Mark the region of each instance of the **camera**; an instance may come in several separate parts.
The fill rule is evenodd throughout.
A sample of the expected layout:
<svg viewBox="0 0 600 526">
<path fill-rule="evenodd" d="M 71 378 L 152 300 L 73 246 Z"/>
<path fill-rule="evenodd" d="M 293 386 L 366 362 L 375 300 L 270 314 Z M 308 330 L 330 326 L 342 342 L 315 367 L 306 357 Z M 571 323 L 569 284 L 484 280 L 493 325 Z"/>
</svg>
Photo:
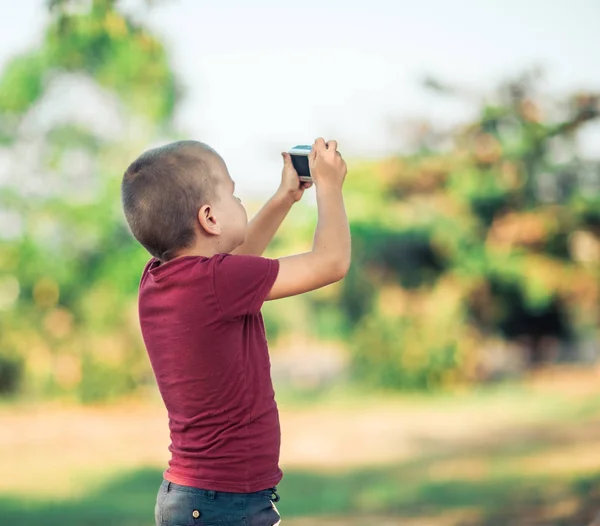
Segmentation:
<svg viewBox="0 0 600 526">
<path fill-rule="evenodd" d="M 308 145 L 297 145 L 289 150 L 288 153 L 290 154 L 292 163 L 299 177 L 300 181 L 305 182 L 313 182 L 310 173 L 310 169 L 308 160 L 308 156 L 311 152 L 312 146 Z"/>
</svg>

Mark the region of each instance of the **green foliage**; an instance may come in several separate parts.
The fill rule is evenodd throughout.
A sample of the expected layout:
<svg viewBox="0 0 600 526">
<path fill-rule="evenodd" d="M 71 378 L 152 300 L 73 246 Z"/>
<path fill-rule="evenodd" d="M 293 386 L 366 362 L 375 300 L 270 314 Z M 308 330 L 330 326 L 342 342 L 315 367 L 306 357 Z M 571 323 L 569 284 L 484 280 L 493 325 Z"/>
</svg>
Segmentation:
<svg viewBox="0 0 600 526">
<path fill-rule="evenodd" d="M 81 14 L 73 15 L 62 14 L 58 16 L 47 32 L 47 45 L 46 54 L 48 62 L 52 67 L 72 71 L 85 71 L 92 75 L 100 84 L 116 91 L 121 99 L 134 111 L 147 116 L 154 121 L 163 122 L 171 116 L 177 99 L 177 93 L 174 76 L 170 69 L 165 51 L 161 44 L 145 30 L 123 16 L 112 6 L 113 2 L 98 2 L 94 8 Z"/>
<path fill-rule="evenodd" d="M 353 369 L 355 377 L 371 385 L 388 388 L 425 389 L 478 380 L 490 373 L 481 365 L 484 349 L 527 339 L 530 361 L 543 360 L 547 341 L 577 342 L 578 337 L 588 337 L 590 329 L 599 325 L 600 235 L 597 218 L 600 190 L 600 166 L 579 162 L 574 146 L 577 130 L 587 121 L 598 116 L 598 99 L 591 95 L 573 96 L 560 120 L 542 119 L 539 104 L 533 100 L 533 86 L 523 79 L 498 92 L 498 106 L 483 108 L 479 119 L 455 133 L 451 151 L 441 154 L 432 151 L 371 166 L 380 188 L 375 219 L 368 222 L 352 216 L 353 246 L 353 270 L 345 281 L 339 304 L 352 322 Z M 350 177 L 348 193 L 362 194 L 363 188 Z M 571 153 L 561 164 L 555 161 L 554 151 L 558 149 Z M 591 190 L 582 192 L 586 177 Z M 581 304 L 587 304 L 588 314 L 582 313 Z"/>
<path fill-rule="evenodd" d="M 4 354 L 0 354 L 0 396 L 11 396 L 19 393 L 23 379 L 24 373 L 24 361 L 23 357 L 15 354 Z"/>
<path fill-rule="evenodd" d="M 41 48 L 27 54 L 15 57 L 4 70 L 0 83 L 0 116 L 6 117 L 13 113 L 22 115 L 43 95 L 48 83 L 59 74 L 67 72 L 88 75 L 100 85 L 115 92 L 121 100 L 132 112 L 145 117 L 154 123 L 168 124 L 179 96 L 179 90 L 164 47 L 151 33 L 118 11 L 112 1 L 95 1 L 89 9 L 67 9 L 69 2 L 57 2 Z"/>
<path fill-rule="evenodd" d="M 91 403 L 109 400 L 114 400 L 135 390 L 138 386 L 138 378 L 121 363 L 110 365 L 106 364 L 92 356 L 86 356 L 83 361 L 81 369 L 82 375 L 78 388 L 78 397 L 84 403 Z M 102 352 L 101 348 L 98 352 Z"/>
<path fill-rule="evenodd" d="M 0 80 L 0 112 L 24 113 L 32 104 L 36 102 L 43 92 L 43 87 L 44 65 L 43 58 L 38 54 L 32 54 L 28 55 L 15 57 L 5 68 L 2 76 Z"/>
<path fill-rule="evenodd" d="M 319 322 L 323 312 L 340 312 L 343 318 L 334 322 L 338 335 L 349 344 L 354 379 L 376 388 L 426 390 L 480 381 L 496 373 L 485 365 L 496 348 L 525 354 L 525 361 L 535 362 L 547 359 L 547 347 L 558 344 L 576 350 L 579 340 L 598 339 L 600 322 L 600 165 L 580 159 L 577 152 L 577 132 L 586 122 L 598 116 L 598 99 L 593 95 L 577 94 L 543 110 L 535 98 L 536 84 L 525 77 L 500 88 L 493 98 L 496 102 L 481 108 L 479 117 L 443 138 L 446 146 L 435 148 L 436 131 L 421 138 L 423 144 L 414 154 L 351 166 L 345 192 L 353 239 L 353 265 L 343 283 L 327 296 L 308 295 L 310 307 L 302 319 L 309 333 L 323 338 Z M 295 239 L 305 236 L 291 227 L 282 237 Z M 563 352 L 558 359 L 577 359 L 576 353 Z M 275 310 L 270 315 L 280 319 L 284 313 Z M 286 252 L 294 251 L 289 243 Z"/>
<path fill-rule="evenodd" d="M 353 377 L 369 385 L 397 389 L 427 389 L 480 380 L 490 374 L 481 364 L 485 349 L 529 340 L 530 361 L 544 360 L 545 342 L 598 338 L 599 314 L 600 195 L 597 164 L 580 159 L 576 148 L 578 130 L 599 113 L 597 96 L 577 93 L 543 115 L 534 85 L 526 78 L 505 86 L 481 108 L 479 118 L 447 136 L 444 147 L 429 136 L 421 136 L 421 146 L 412 154 L 374 162 L 353 163 L 345 192 L 353 236 L 353 265 L 345 281 L 310 294 L 265 305 L 265 319 L 271 343 L 291 343 L 295 339 L 344 341 L 351 356 Z M 0 145 L 14 167 L 27 166 L 0 188 L 0 213 L 11 226 L 0 238 L 0 307 L 3 313 L 0 330 L 0 393 L 71 396 L 87 402 L 120 396 L 152 380 L 136 317 L 136 294 L 140 273 L 148 256 L 129 236 L 118 198 L 121 173 L 144 144 L 169 134 L 179 91 L 165 48 L 146 28 L 123 14 L 112 0 L 83 3 L 52 1 L 50 20 L 39 47 L 12 60 L 0 76 Z M 36 108 L 45 103 L 66 108 L 78 103 L 51 88 L 64 78 L 95 88 L 95 95 L 104 97 L 99 115 L 114 109 L 116 130 L 102 131 L 93 122 L 59 119 L 36 126 Z M 309 250 L 315 225 L 315 210 L 298 204 L 270 248 L 270 257 Z"/>
<path fill-rule="evenodd" d="M 29 146 L 38 171 L 34 193 L 22 190 L 28 181 L 10 181 L 0 189 L 0 210 L 10 213 L 22 226 L 15 236 L 0 239 L 0 282 L 9 284 L 4 297 L 0 285 L 0 301 L 5 302 L 0 343 L 0 396 L 17 390 L 34 396 L 71 396 L 88 403 L 124 395 L 150 380 L 149 367 L 141 342 L 136 314 L 136 295 L 140 274 L 148 256 L 133 240 L 125 223 L 118 198 L 121 175 L 141 145 L 168 131 L 178 92 L 165 49 L 146 29 L 122 14 L 115 6 L 115 2 L 96 0 L 86 7 L 65 1 L 52 3 L 51 19 L 40 48 L 15 58 L 0 75 L 0 131 L 17 166 L 22 163 L 20 151 Z M 65 75 L 96 87 L 119 102 L 117 111 L 123 132 L 113 134 L 99 133 L 93 122 L 56 120 L 41 136 L 42 148 L 30 148 L 28 135 L 21 135 L 20 126 L 26 119 L 34 119 L 33 107 L 49 95 L 52 84 Z M 65 96 L 51 102 L 63 107 L 78 103 Z"/>
</svg>

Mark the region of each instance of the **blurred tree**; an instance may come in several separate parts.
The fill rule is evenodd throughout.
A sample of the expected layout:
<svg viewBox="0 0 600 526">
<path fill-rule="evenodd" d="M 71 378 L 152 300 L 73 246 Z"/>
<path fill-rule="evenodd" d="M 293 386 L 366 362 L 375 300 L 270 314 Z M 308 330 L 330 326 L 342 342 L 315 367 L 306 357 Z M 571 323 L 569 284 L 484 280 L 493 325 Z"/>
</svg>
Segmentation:
<svg viewBox="0 0 600 526">
<path fill-rule="evenodd" d="M 598 114 L 598 95 L 581 93 L 552 104 L 538 94 L 535 74 L 504 84 L 494 95 L 478 99 L 480 117 L 447 135 L 427 123 L 415 127 L 413 153 L 377 162 L 354 163 L 345 189 L 353 234 L 354 262 L 349 276 L 340 284 L 303 296 L 264 305 L 270 339 L 299 333 L 345 341 L 351 351 L 354 376 L 372 385 L 415 390 L 475 381 L 489 375 L 488 357 L 499 350 L 524 354 L 530 363 L 545 361 L 557 349 L 561 358 L 585 342 L 598 342 L 600 262 L 600 166 L 578 153 L 578 132 Z M 122 395 L 153 381 L 136 324 L 136 293 L 140 270 L 148 256 L 129 236 L 117 196 L 122 169 L 151 141 L 175 135 L 171 122 L 180 94 L 163 45 L 141 24 L 119 10 L 116 0 L 50 1 L 48 26 L 38 48 L 14 58 L 0 75 L 0 246 L 0 394 L 63 395 L 89 401 Z M 315 222 L 314 210 L 302 204 L 295 209 L 268 254 L 299 252 L 309 247 Z M 446 96 L 474 97 L 473 92 L 428 79 L 426 85 Z"/>
<path fill-rule="evenodd" d="M 578 131 L 599 114 L 598 95 L 579 92 L 556 103 L 544 101 L 537 91 L 539 72 L 532 72 L 502 86 L 492 96 L 482 97 L 428 78 L 425 84 L 442 95 L 466 97 L 481 106 L 479 118 L 445 135 L 431 124 L 418 124 L 409 143 L 415 145 L 414 153 L 372 163 L 353 164 L 345 189 L 353 237 L 353 265 L 347 278 L 330 292 L 310 294 L 310 307 L 301 311 L 307 319 L 293 321 L 321 337 L 325 335 L 320 319 L 330 320 L 327 335 L 345 339 L 351 348 L 354 377 L 380 387 L 418 389 L 476 381 L 491 375 L 501 360 L 533 364 L 551 359 L 580 359 L 579 349 L 588 344 L 598 346 L 600 317 L 600 163 L 583 159 L 578 151 Z M 285 330 L 293 327 L 284 308 L 270 313 Z M 294 240 L 304 236 L 295 224 L 287 224 L 283 237 Z M 327 315 L 340 308 L 343 317 Z"/>
<path fill-rule="evenodd" d="M 353 213 L 354 267 L 337 300 L 351 322 L 355 374 L 375 384 L 398 388 L 425 387 L 478 379 L 489 373 L 483 358 L 494 349 L 519 347 L 531 364 L 553 358 L 573 358 L 579 343 L 600 341 L 600 163 L 581 159 L 577 146 L 578 130 L 600 114 L 599 98 L 596 94 L 577 93 L 545 112 L 541 97 L 536 96 L 537 74 L 528 74 L 501 87 L 490 102 L 484 102 L 479 118 L 453 133 L 451 147 L 444 153 L 432 152 L 432 138 L 445 139 L 433 131 L 422 136 L 423 146 L 412 155 L 391 159 L 349 179 L 348 192 L 355 204 L 350 210 L 364 210 L 360 218 Z M 446 93 L 472 94 L 428 80 L 429 86 Z M 361 180 L 372 182 L 376 178 L 376 190 L 367 193 Z"/>
<path fill-rule="evenodd" d="M 0 186 L 0 307 L 3 311 L 0 323 L 0 394 L 20 389 L 31 394 L 76 394 L 80 400 L 89 401 L 125 394 L 151 378 L 137 328 L 135 297 L 140 270 L 148 255 L 132 241 L 124 222 L 118 197 L 120 178 L 126 165 L 148 142 L 172 133 L 171 118 L 180 94 L 162 43 L 138 22 L 120 12 L 114 0 L 84 2 L 51 0 L 47 30 L 38 48 L 14 58 L 0 75 L 0 157 L 7 169 Z"/>
</svg>

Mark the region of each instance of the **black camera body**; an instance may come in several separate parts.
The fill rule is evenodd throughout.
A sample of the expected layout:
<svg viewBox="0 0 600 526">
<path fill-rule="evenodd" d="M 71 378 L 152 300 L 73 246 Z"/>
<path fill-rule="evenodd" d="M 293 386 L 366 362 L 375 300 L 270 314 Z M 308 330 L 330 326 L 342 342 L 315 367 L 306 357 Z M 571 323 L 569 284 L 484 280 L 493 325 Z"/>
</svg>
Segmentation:
<svg viewBox="0 0 600 526">
<path fill-rule="evenodd" d="M 311 152 L 312 146 L 308 145 L 297 145 L 288 151 L 291 157 L 292 162 L 295 169 L 298 174 L 300 181 L 307 182 L 312 182 L 308 160 L 308 156 Z"/>
</svg>

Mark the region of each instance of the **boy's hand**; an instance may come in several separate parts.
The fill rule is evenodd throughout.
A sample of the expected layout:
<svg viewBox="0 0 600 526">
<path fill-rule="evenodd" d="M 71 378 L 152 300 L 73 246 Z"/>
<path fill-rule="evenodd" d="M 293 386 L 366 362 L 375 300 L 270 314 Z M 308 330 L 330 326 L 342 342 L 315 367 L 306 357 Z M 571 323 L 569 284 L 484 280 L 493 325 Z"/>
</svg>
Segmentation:
<svg viewBox="0 0 600 526">
<path fill-rule="evenodd" d="M 332 186 L 342 188 L 347 171 L 347 166 L 341 155 L 337 150 L 337 141 L 331 140 L 326 143 L 323 138 L 317 138 L 309 155 L 309 161 L 311 176 L 317 187 L 317 189 L 321 186 Z"/>
<path fill-rule="evenodd" d="M 279 188 L 277 192 L 280 196 L 291 200 L 292 203 L 296 202 L 300 200 L 305 190 L 311 187 L 312 183 L 301 182 L 291 160 L 290 154 L 286 152 L 282 153 L 284 165 L 282 171 L 282 180 Z"/>
<path fill-rule="evenodd" d="M 312 179 L 316 187 L 317 212 L 318 216 L 312 251 L 279 259 L 279 270 L 275 281 L 266 299 L 270 300 L 297 295 L 337 282 L 347 274 L 351 260 L 351 236 L 343 198 L 342 188 L 347 170 L 346 164 L 337 150 L 337 141 L 325 142 L 321 137 L 314 142 L 309 158 Z"/>
</svg>

